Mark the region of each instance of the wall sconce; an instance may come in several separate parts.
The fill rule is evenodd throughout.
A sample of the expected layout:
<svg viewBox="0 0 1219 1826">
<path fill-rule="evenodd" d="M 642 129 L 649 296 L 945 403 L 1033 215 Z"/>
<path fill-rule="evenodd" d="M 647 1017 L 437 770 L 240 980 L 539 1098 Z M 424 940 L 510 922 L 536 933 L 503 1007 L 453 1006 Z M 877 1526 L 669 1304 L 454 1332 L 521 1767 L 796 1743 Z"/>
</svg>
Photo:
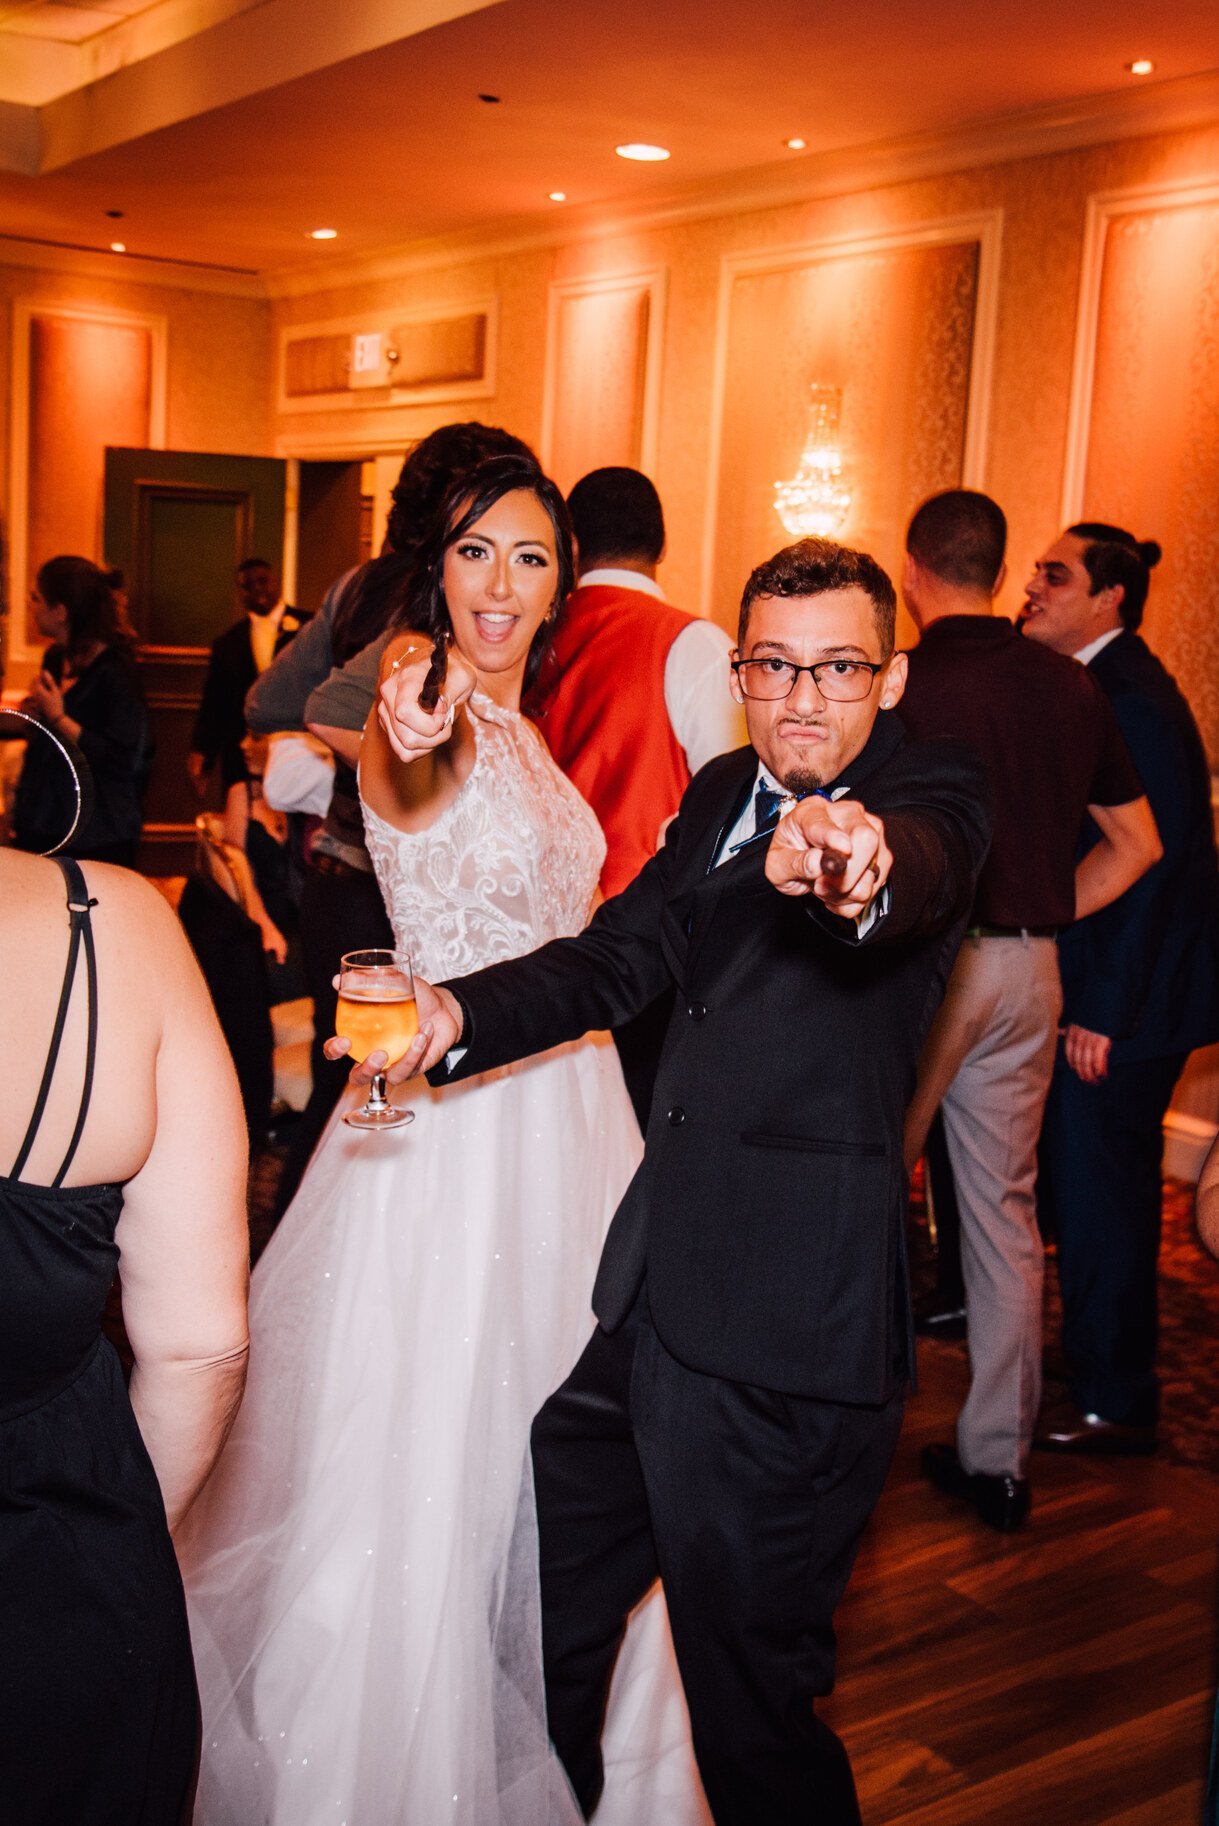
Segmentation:
<svg viewBox="0 0 1219 1826">
<path fill-rule="evenodd" d="M 809 426 L 796 475 L 788 480 L 774 483 L 776 511 L 786 531 L 794 537 L 832 537 L 842 529 L 850 509 L 852 495 L 842 484 L 843 460 L 839 437 L 841 387 L 812 383 Z"/>
</svg>

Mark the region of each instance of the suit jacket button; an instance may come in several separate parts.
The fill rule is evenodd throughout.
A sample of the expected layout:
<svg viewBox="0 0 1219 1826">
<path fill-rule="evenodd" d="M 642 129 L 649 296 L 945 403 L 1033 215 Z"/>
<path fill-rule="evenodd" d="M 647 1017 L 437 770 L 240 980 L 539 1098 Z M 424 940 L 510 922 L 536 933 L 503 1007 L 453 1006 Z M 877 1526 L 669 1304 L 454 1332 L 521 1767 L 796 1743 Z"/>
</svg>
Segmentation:
<svg viewBox="0 0 1219 1826">
<path fill-rule="evenodd" d="M 668 1120 L 671 1126 L 680 1126 L 686 1120 L 686 1114 L 683 1108 L 679 1106 L 673 1106 L 668 1112 Z"/>
<path fill-rule="evenodd" d="M 699 1002 L 695 1002 L 689 1005 L 688 1012 L 691 1018 L 696 1021 L 701 1021 L 705 1016 L 707 1011 L 705 1005 Z"/>
</svg>

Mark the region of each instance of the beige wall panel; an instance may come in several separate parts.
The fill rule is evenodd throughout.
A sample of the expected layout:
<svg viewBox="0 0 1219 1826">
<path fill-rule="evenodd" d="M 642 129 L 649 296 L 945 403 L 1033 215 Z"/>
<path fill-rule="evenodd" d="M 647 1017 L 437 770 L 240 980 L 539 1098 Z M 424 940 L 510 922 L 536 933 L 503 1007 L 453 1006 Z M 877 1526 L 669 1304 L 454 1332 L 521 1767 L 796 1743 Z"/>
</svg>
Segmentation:
<svg viewBox="0 0 1219 1826">
<path fill-rule="evenodd" d="M 61 554 L 95 555 L 100 541 L 104 452 L 107 445 L 144 445 L 149 441 L 152 386 L 152 337 L 148 327 L 48 316 L 33 318 L 29 326 L 28 528 L 26 588 L 44 561 Z M 26 639 L 39 640 L 32 616 L 27 615 Z"/>
<path fill-rule="evenodd" d="M 554 316 L 553 421 L 549 459 L 552 474 L 565 493 L 590 469 L 607 465 L 639 466 L 642 459 L 643 412 L 650 305 L 650 291 L 644 287 L 558 297 Z"/>
<path fill-rule="evenodd" d="M 1143 632 L 1191 697 L 1214 766 L 1219 766 L 1219 199 L 1188 207 L 1160 208 L 1113 218 L 1106 225 L 1084 490 L 1084 516 L 1126 526 L 1140 538 L 1155 537 L 1164 546 L 1164 558 L 1153 577 Z"/>
<path fill-rule="evenodd" d="M 63 271 L 0 263 L 0 315 L 8 326 L 18 304 L 102 315 L 133 313 L 163 320 L 168 357 L 165 385 L 164 443 L 170 448 L 245 455 L 272 454 L 272 383 L 271 306 L 266 300 Z M 13 337 L 7 327 L 0 341 L 0 421 L 13 423 Z M 0 512 L 3 516 L 6 552 L 10 542 L 9 518 L 14 492 L 11 439 L 0 437 Z M 9 685 L 19 684 L 29 672 L 29 663 L 13 656 L 22 632 L 18 626 L 8 647 Z M 84 554 L 101 557 L 95 546 L 101 530 L 99 514 Z M 31 560 L 38 562 L 43 532 L 38 528 L 28 549 Z M 19 595 L 15 579 L 7 601 Z M 4 605 L 0 602 L 0 638 Z"/>
<path fill-rule="evenodd" d="M 597 229 L 550 247 L 473 256 L 467 247 L 429 250 L 426 264 L 403 261 L 399 274 L 274 300 L 276 323 L 307 323 L 373 309 L 462 303 L 495 292 L 501 298 L 497 392 L 474 416 L 506 426 L 534 443 L 540 434 L 545 371 L 548 287 L 667 270 L 655 477 L 664 502 L 670 545 L 660 576 L 672 601 L 699 607 L 717 340 L 717 306 L 722 258 L 838 238 L 863 239 L 988 210 L 1004 212 L 985 485 L 1003 505 L 1009 519 L 1009 578 L 1000 607 L 1014 614 L 1033 559 L 1058 530 L 1066 452 L 1079 285 L 1088 197 L 1134 184 L 1212 181 L 1219 175 L 1219 125 L 898 182 L 850 193 L 609 233 Z M 372 436 L 389 424 L 412 439 L 454 415 L 451 409 L 428 407 L 350 415 L 344 429 Z M 319 438 L 335 428 L 338 415 L 296 415 L 293 434 L 309 424 Z"/>
<path fill-rule="evenodd" d="M 471 400 L 416 404 L 373 402 L 364 407 L 292 411 L 277 418 L 277 448 L 280 454 L 361 456 L 406 450 L 429 431 L 452 421 L 471 419 L 508 428 L 536 447 L 540 434 L 549 283 L 553 261 L 551 250 L 529 250 L 499 259 L 455 262 L 449 267 L 359 283 L 274 301 L 274 331 L 331 320 L 382 317 L 400 309 L 412 313 L 441 312 L 499 295 L 499 320 L 495 394 Z"/>
<path fill-rule="evenodd" d="M 735 275 L 729 299 L 712 602 L 718 620 L 729 622 L 750 569 L 791 540 L 774 508 L 774 483 L 796 471 L 809 421 L 809 385 L 815 382 L 842 388 L 841 441 L 852 506 L 840 537 L 872 551 L 892 572 L 897 563 L 909 507 L 936 489 L 960 483 L 964 447 L 978 258 L 977 242 L 816 258 L 786 270 Z"/>
</svg>

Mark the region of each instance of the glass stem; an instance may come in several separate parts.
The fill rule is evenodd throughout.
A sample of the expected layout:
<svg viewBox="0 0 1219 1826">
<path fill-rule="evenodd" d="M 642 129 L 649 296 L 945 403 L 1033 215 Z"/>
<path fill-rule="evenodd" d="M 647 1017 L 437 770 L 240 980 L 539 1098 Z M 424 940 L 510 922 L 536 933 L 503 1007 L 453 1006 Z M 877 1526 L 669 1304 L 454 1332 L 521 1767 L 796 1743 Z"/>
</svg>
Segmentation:
<svg viewBox="0 0 1219 1826">
<path fill-rule="evenodd" d="M 381 1110 L 389 1106 L 386 1094 L 386 1074 L 382 1072 L 375 1072 L 369 1091 L 367 1107 L 371 1110 Z"/>
</svg>

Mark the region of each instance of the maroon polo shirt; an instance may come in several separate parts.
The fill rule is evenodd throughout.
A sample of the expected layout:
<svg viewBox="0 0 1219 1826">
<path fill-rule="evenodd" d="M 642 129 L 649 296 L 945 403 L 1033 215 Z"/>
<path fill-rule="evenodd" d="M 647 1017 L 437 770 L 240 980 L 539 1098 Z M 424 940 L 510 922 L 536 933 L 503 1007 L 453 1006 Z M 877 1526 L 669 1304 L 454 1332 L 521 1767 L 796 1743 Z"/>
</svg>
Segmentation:
<svg viewBox="0 0 1219 1826">
<path fill-rule="evenodd" d="M 994 834 L 978 883 L 971 923 L 1007 928 L 1066 926 L 1075 918 L 1074 877 L 1077 841 L 1087 806 L 1123 805 L 1143 796 L 1143 787 L 1131 761 L 1110 704 L 1085 666 L 1021 636 L 1006 618 L 963 614 L 943 617 L 930 624 L 909 656 L 909 681 L 898 712 L 914 738 L 956 737 L 970 742 L 988 767 L 994 798 Z"/>
</svg>

